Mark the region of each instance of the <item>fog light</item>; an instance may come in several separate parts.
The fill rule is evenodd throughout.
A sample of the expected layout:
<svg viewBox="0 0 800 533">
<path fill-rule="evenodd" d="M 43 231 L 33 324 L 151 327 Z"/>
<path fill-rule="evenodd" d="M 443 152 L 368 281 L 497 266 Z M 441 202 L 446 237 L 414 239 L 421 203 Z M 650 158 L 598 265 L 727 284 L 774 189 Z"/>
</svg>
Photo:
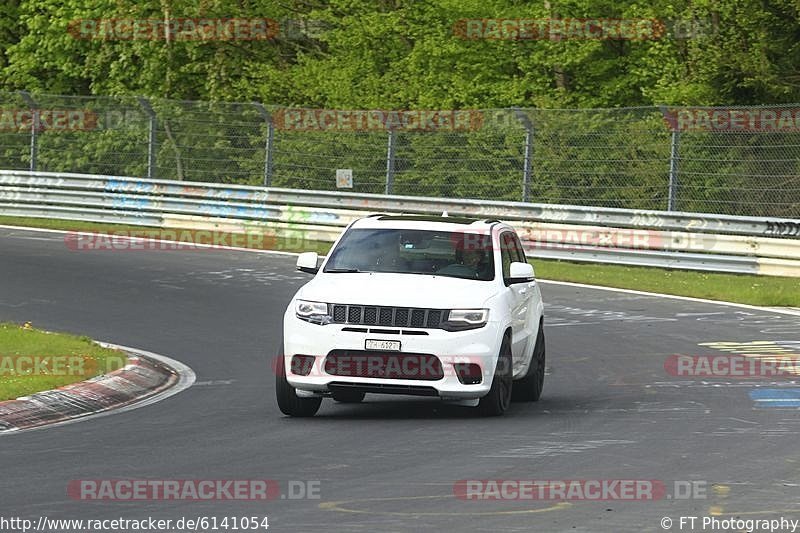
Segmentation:
<svg viewBox="0 0 800 533">
<path fill-rule="evenodd" d="M 291 372 L 296 375 L 306 376 L 309 375 L 314 365 L 315 357 L 310 355 L 294 355 L 291 361 Z"/>
<path fill-rule="evenodd" d="M 467 385 L 478 384 L 482 382 L 482 375 L 481 368 L 478 364 L 472 363 L 455 363 L 454 365 L 457 377 L 462 384 Z"/>
</svg>

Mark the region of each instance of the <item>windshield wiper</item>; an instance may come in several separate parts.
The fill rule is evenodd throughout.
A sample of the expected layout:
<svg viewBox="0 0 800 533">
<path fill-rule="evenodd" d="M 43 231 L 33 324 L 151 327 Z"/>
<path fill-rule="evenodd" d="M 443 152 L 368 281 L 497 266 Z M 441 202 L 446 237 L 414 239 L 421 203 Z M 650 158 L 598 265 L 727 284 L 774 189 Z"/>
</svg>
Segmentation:
<svg viewBox="0 0 800 533">
<path fill-rule="evenodd" d="M 323 272 L 328 273 L 358 273 L 363 272 L 358 269 L 352 268 L 330 268 L 332 269 L 327 269 Z"/>
</svg>

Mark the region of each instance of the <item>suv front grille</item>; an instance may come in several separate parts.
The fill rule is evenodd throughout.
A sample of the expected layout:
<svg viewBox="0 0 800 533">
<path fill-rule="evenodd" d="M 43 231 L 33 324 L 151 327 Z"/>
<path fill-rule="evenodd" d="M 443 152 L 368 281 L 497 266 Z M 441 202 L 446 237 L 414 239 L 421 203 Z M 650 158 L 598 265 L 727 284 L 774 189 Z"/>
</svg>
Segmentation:
<svg viewBox="0 0 800 533">
<path fill-rule="evenodd" d="M 346 322 L 347 313 L 346 306 L 334 306 L 333 317 L 334 322 L 341 323 Z"/>
<path fill-rule="evenodd" d="M 362 324 L 362 306 L 349 306 L 347 314 L 348 319 L 348 323 L 357 324 Z"/>
<path fill-rule="evenodd" d="M 338 304 L 333 304 L 333 310 L 332 315 L 334 323 L 365 325 L 374 325 L 398 327 L 432 328 L 441 329 L 442 322 L 446 319 L 446 311 L 439 309 L 369 306 Z"/>
</svg>

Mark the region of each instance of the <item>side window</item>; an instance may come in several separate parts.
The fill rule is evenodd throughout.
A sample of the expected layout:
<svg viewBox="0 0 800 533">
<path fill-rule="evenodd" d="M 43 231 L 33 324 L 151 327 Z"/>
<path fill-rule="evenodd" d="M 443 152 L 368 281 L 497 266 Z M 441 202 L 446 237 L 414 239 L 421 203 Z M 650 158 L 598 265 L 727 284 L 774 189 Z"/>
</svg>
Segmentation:
<svg viewBox="0 0 800 533">
<path fill-rule="evenodd" d="M 518 236 L 516 234 L 512 234 L 512 237 L 516 252 L 517 258 L 515 261 L 523 262 L 527 262 L 527 257 L 526 259 L 525 253 Z"/>
<path fill-rule="evenodd" d="M 510 263 L 517 260 L 515 246 L 513 240 L 512 234 L 508 232 L 505 232 L 500 235 L 501 256 L 503 276 L 504 280 L 510 278 Z"/>
</svg>

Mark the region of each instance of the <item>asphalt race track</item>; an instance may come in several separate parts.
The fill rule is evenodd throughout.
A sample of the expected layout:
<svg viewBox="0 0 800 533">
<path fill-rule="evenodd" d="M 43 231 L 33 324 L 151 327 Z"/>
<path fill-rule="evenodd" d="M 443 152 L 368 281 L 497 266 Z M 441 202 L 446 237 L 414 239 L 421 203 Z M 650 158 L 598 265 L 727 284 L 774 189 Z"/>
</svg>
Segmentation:
<svg viewBox="0 0 800 533">
<path fill-rule="evenodd" d="M 679 516 L 800 519 L 800 419 L 795 404 L 759 400 L 755 390 L 797 392 L 792 379 L 699 379 L 669 375 L 664 366 L 671 354 L 719 355 L 732 346 L 705 344 L 769 341 L 782 353 L 800 353 L 800 318 L 757 310 L 545 283 L 548 374 L 540 403 L 514 404 L 505 417 L 476 419 L 470 409 L 418 399 L 368 399 L 363 405 L 336 404 L 328 399 L 315 419 L 290 419 L 281 415 L 275 402 L 270 356 L 277 355 L 282 313 L 293 292 L 309 277 L 294 271 L 294 256 L 227 251 L 69 251 L 61 234 L 0 228 L 0 321 L 30 321 L 39 328 L 83 333 L 99 339 L 167 355 L 192 367 L 198 380 L 190 389 L 153 406 L 67 425 L 0 437 L 0 516 L 92 519 L 269 516 L 270 531 L 662 531 L 661 518 L 670 517 L 677 532 Z M 285 497 L 290 481 L 319 482 L 319 498 L 260 501 L 79 501 L 66 495 L 69 481 L 86 479 L 264 479 L 277 480 Z M 655 480 L 667 488 L 660 500 L 480 501 L 454 498 L 457 480 Z M 694 495 L 675 489 L 694 486 Z"/>
</svg>

